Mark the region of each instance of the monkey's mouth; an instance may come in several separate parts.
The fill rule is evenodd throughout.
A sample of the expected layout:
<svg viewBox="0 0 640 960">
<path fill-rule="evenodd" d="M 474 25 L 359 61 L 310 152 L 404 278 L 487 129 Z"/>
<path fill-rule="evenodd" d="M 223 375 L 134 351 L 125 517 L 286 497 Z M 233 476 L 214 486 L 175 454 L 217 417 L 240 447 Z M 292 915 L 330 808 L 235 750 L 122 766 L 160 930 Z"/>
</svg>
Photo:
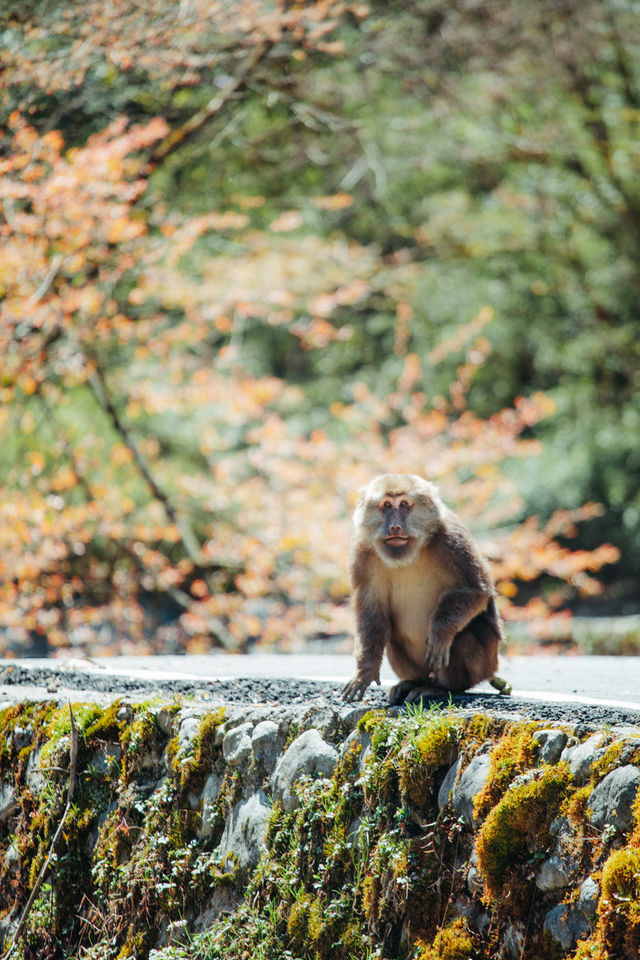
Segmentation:
<svg viewBox="0 0 640 960">
<path fill-rule="evenodd" d="M 393 547 L 397 547 L 407 545 L 409 538 L 407 537 L 388 537 L 385 542 L 389 545 Z"/>
</svg>

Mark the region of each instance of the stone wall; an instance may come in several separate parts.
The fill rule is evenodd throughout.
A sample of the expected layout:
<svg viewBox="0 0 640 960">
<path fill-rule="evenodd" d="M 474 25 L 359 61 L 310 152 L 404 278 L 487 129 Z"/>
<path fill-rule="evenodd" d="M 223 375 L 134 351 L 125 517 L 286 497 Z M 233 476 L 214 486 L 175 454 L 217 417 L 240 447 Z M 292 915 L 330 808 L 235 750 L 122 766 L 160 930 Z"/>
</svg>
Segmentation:
<svg viewBox="0 0 640 960">
<path fill-rule="evenodd" d="M 78 732 L 77 785 L 51 864 L 12 956 L 29 960 L 57 958 L 163 960 L 255 960 L 412 958 L 416 960 L 464 960 L 468 958 L 637 958 L 640 947 L 640 729 L 598 731 L 561 727 L 447 708 L 367 712 L 365 708 L 194 707 L 185 702 L 135 704 L 118 701 L 106 707 L 77 703 L 72 710 Z M 33 702 L 0 712 L 0 945 L 7 950 L 64 814 L 70 770 L 71 722 L 68 706 Z"/>
</svg>

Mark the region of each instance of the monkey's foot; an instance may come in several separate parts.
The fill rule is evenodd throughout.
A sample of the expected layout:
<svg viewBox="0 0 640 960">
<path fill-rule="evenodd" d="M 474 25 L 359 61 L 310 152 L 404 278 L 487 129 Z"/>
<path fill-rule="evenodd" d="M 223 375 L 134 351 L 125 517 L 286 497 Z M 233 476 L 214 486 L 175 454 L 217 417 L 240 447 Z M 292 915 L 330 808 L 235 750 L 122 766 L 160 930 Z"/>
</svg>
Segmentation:
<svg viewBox="0 0 640 960">
<path fill-rule="evenodd" d="M 489 680 L 490 684 L 499 691 L 500 694 L 505 695 L 511 695 L 512 691 L 512 685 L 507 681 L 497 676 L 495 676 Z"/>
<path fill-rule="evenodd" d="M 448 697 L 449 693 L 447 689 L 436 682 L 426 682 L 422 680 L 410 680 L 402 681 L 391 688 L 388 693 L 388 702 L 390 706 L 399 706 L 403 704 L 416 703 L 420 701 L 423 697 L 428 698 L 436 698 Z"/>
</svg>

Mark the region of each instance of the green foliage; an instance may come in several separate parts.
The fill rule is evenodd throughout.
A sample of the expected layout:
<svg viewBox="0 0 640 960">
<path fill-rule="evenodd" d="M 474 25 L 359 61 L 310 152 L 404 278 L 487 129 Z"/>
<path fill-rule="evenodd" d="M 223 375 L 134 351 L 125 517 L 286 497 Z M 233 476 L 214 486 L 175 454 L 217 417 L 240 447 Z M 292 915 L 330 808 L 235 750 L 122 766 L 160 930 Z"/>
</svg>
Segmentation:
<svg viewBox="0 0 640 960">
<path fill-rule="evenodd" d="M 570 2 L 560 13 L 546 2 L 498 0 L 481 17 L 467 0 L 450 3 L 285 5 L 188 1 L 159 0 L 147 10 L 130 1 L 9 5 L 3 30 L 2 167 L 3 264 L 0 268 L 3 374 L 0 386 L 2 570 L 0 617 L 6 649 L 47 652 L 73 644 L 143 651 L 288 644 L 295 638 L 347 633 L 345 562 L 349 509 L 355 488 L 388 464 L 428 474 L 485 538 L 501 582 L 505 612 L 533 620 L 600 591 L 592 574 L 618 557 L 615 549 L 565 553 L 567 538 L 590 550 L 607 538 L 625 551 L 619 576 L 638 576 L 634 547 L 640 527 L 637 383 L 636 264 L 640 243 L 637 155 L 638 25 L 630 3 Z M 287 504 L 264 523 L 264 502 Z"/>
</svg>

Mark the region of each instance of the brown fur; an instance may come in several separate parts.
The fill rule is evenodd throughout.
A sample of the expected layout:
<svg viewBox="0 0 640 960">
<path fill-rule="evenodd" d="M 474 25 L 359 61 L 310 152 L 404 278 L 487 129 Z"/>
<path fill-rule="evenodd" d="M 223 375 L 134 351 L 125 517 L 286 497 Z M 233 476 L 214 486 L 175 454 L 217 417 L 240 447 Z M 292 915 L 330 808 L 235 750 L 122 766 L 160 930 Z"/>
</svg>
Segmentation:
<svg viewBox="0 0 640 960">
<path fill-rule="evenodd" d="M 343 690 L 344 699 L 360 699 L 369 683 L 377 681 L 384 651 L 401 682 L 391 690 L 390 699 L 398 703 L 414 686 L 441 691 L 461 691 L 495 675 L 502 631 L 495 601 L 495 589 L 491 573 L 460 519 L 440 502 L 436 487 L 416 475 L 386 475 L 375 478 L 360 494 L 354 515 L 354 534 L 351 567 L 352 593 L 357 625 L 355 675 Z"/>
</svg>

